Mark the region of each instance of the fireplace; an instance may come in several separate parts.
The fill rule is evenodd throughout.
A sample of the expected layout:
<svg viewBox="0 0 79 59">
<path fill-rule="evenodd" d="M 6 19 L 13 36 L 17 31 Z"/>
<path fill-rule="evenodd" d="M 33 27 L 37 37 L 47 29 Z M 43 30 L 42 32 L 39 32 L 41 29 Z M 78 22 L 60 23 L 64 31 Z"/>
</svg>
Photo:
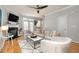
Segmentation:
<svg viewBox="0 0 79 59">
<path fill-rule="evenodd" d="M 18 37 L 18 28 L 16 27 L 9 27 L 8 31 L 9 35 L 14 35 L 13 38 L 14 39 Z"/>
</svg>

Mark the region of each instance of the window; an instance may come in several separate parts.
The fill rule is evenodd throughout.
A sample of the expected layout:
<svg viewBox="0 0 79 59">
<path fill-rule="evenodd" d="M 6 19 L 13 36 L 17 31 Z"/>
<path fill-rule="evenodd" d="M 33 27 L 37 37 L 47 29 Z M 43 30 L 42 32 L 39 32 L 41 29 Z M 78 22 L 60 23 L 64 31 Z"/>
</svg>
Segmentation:
<svg viewBox="0 0 79 59">
<path fill-rule="evenodd" d="M 29 25 L 29 27 L 31 32 L 35 31 L 34 30 L 34 22 L 29 22 L 30 27 Z"/>
<path fill-rule="evenodd" d="M 33 20 L 35 19 L 23 18 L 23 22 L 24 30 L 30 30 L 32 33 L 34 30 L 34 21 Z"/>
<path fill-rule="evenodd" d="M 23 22 L 24 30 L 28 30 L 28 21 L 25 21 Z"/>
</svg>

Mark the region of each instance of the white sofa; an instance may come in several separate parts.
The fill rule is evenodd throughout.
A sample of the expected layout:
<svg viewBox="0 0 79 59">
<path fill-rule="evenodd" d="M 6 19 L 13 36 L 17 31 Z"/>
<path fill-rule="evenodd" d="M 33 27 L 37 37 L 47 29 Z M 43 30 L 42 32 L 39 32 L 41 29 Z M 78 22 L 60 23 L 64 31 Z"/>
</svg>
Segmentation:
<svg viewBox="0 0 79 59">
<path fill-rule="evenodd" d="M 54 38 L 49 38 L 41 41 L 40 48 L 40 52 L 47 53 L 64 53 L 68 52 L 69 48 L 70 45 L 72 40 L 70 38 L 60 37 L 56 37 Z"/>
</svg>

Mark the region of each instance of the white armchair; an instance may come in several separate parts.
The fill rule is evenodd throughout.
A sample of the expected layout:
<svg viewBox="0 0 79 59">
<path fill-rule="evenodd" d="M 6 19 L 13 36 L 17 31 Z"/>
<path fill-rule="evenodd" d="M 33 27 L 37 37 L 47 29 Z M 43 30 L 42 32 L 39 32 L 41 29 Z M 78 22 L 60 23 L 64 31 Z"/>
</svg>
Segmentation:
<svg viewBox="0 0 79 59">
<path fill-rule="evenodd" d="M 0 50 L 3 46 L 3 41 L 1 37 L 0 38 Z"/>
<path fill-rule="evenodd" d="M 69 51 L 69 47 L 71 42 L 71 39 L 67 38 L 64 38 L 64 39 L 61 37 L 57 37 L 56 39 L 50 40 L 52 39 L 48 40 L 42 40 L 40 46 L 40 52 L 47 53 L 65 53 Z"/>
<path fill-rule="evenodd" d="M 2 35 L 0 35 L 0 53 L 2 48 L 3 48 L 5 40 L 2 38 Z"/>
</svg>

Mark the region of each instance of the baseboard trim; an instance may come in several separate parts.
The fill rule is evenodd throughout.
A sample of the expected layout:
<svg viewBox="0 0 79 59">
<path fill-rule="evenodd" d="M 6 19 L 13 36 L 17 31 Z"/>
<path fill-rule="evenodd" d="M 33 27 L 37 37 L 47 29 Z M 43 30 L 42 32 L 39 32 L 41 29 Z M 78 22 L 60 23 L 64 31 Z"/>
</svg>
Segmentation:
<svg viewBox="0 0 79 59">
<path fill-rule="evenodd" d="M 79 44 L 79 42 L 75 41 L 71 41 L 77 43 Z"/>
</svg>

